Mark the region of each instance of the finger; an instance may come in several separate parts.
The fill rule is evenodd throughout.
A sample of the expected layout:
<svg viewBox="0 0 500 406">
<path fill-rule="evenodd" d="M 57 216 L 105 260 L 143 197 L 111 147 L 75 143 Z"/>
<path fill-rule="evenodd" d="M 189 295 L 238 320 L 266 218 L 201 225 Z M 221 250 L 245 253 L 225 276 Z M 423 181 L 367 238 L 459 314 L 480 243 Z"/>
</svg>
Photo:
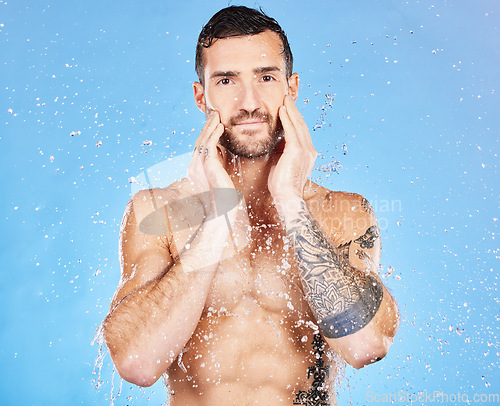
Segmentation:
<svg viewBox="0 0 500 406">
<path fill-rule="evenodd" d="M 227 154 L 227 150 L 219 143 L 221 142 L 217 143 L 216 147 L 218 154 L 218 156 L 221 162 L 224 162 L 226 158 Z"/>
<path fill-rule="evenodd" d="M 304 146 L 309 148 L 313 147 L 312 139 L 309 132 L 307 125 L 302 115 L 298 109 L 296 105 L 291 96 L 285 96 L 285 106 L 289 115 L 291 121 L 297 131 L 298 138 L 300 143 Z"/>
<path fill-rule="evenodd" d="M 285 145 L 285 149 L 291 145 L 299 145 L 298 134 L 297 136 L 297 131 L 292 122 L 288 112 L 287 107 L 283 105 L 279 110 L 279 117 L 281 121 L 284 131 L 286 144 Z"/>
<path fill-rule="evenodd" d="M 219 123 L 215 128 L 207 140 L 207 142 L 205 146 L 207 153 L 207 157 L 213 158 L 218 156 L 218 152 L 217 148 L 220 137 L 223 135 L 224 131 L 224 127 L 222 123 Z"/>
<path fill-rule="evenodd" d="M 293 99 L 290 95 L 286 95 L 285 98 L 284 105 L 286 106 L 290 116 L 295 125 L 304 126 L 308 127 L 307 126 L 302 115 L 298 109 Z"/>
<path fill-rule="evenodd" d="M 206 139 L 211 133 L 217 124 L 217 122 L 216 118 L 217 114 L 215 112 L 211 112 L 208 118 L 195 143 L 194 152 L 200 152 L 200 146 L 205 144 L 206 143 Z"/>
<path fill-rule="evenodd" d="M 205 157 L 203 153 L 207 140 L 207 139 L 220 121 L 220 117 L 218 112 L 212 110 L 209 115 L 205 124 L 201 132 L 195 143 L 192 158 L 189 164 L 187 173 L 189 178 L 195 178 L 197 174 L 203 173 L 203 162 Z"/>
<path fill-rule="evenodd" d="M 212 110 L 209 115 L 205 124 L 198 138 L 195 143 L 195 146 L 193 152 L 197 151 L 200 152 L 200 146 L 206 145 L 206 141 L 220 121 L 220 117 L 218 111 Z"/>
</svg>

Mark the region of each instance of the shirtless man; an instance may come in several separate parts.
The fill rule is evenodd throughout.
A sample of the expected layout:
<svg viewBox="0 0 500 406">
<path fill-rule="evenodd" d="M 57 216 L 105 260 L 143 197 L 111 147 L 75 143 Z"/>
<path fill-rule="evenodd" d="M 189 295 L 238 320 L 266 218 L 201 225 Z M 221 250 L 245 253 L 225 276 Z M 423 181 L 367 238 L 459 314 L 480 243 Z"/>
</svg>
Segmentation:
<svg viewBox="0 0 500 406">
<path fill-rule="evenodd" d="M 130 201 L 123 219 L 120 241 L 122 277 L 104 325 L 104 337 L 117 371 L 125 380 L 146 387 L 168 374 L 171 405 L 336 405 L 332 381 L 342 358 L 356 369 L 385 357 L 399 323 L 397 305 L 379 278 L 380 237 L 376 219 L 368 201 L 356 194 L 330 191 L 308 180 L 317 154 L 306 125 L 295 104 L 299 88 L 299 76 L 292 72 L 292 57 L 286 36 L 276 21 L 253 9 L 231 6 L 216 13 L 200 33 L 196 61 L 199 82 L 194 82 L 194 100 L 208 119 L 196 143 L 186 178 L 166 188 L 140 191 Z"/>
</svg>

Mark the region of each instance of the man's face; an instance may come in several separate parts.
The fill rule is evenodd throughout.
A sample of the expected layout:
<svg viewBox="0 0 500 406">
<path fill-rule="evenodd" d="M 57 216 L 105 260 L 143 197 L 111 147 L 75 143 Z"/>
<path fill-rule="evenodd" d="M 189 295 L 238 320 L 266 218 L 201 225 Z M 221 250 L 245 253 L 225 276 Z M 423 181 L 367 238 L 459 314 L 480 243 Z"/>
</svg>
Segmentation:
<svg viewBox="0 0 500 406">
<path fill-rule="evenodd" d="M 226 131 L 221 140 L 222 145 L 234 154 L 242 157 L 251 158 L 262 156 L 272 151 L 281 138 L 283 131 L 278 116 L 278 109 L 283 104 L 284 96 L 289 93 L 289 88 L 298 87 L 298 78 L 296 74 L 292 75 L 290 87 L 286 75 L 285 62 L 281 53 L 282 43 L 278 35 L 270 30 L 256 35 L 219 39 L 209 48 L 204 50 L 205 69 L 204 74 L 205 85 L 195 84 L 195 98 L 200 108 L 208 114 L 210 110 L 218 110 Z M 291 93 L 296 93 L 297 89 L 292 89 Z"/>
</svg>

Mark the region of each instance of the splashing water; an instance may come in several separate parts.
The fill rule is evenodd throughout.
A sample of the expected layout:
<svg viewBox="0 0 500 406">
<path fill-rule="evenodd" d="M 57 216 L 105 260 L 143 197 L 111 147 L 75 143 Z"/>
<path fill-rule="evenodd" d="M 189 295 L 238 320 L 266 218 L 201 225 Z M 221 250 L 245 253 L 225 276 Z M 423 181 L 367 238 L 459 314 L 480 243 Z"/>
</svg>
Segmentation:
<svg viewBox="0 0 500 406">
<path fill-rule="evenodd" d="M 328 110 L 332 109 L 334 100 L 335 100 L 335 95 L 329 94 L 325 94 L 325 99 L 326 99 L 325 103 L 320 107 L 321 111 L 320 116 L 316 124 L 313 128 L 313 131 L 315 131 L 322 128 L 323 126 L 327 125 L 326 117 L 327 113 Z M 332 126 L 331 122 L 328 126 L 328 127 Z"/>
<path fill-rule="evenodd" d="M 114 404 L 114 400 L 118 398 L 121 394 L 123 385 L 123 380 L 124 379 L 120 378 L 120 383 L 117 394 L 115 395 L 113 394 L 114 390 L 114 378 L 116 373 L 116 369 L 114 367 L 113 369 L 111 379 L 110 398 L 110 405 L 113 406 Z"/>
<path fill-rule="evenodd" d="M 101 323 L 97 329 L 94 337 L 92 341 L 91 340 L 91 345 L 98 344 L 98 354 L 95 360 L 92 375 L 97 375 L 97 377 L 91 381 L 93 383 L 96 390 L 100 389 L 105 382 L 101 379 L 101 374 L 104 363 L 104 360 L 108 351 L 104 343 L 103 323 Z M 116 368 L 113 368 L 111 375 L 110 400 L 110 405 L 114 406 L 114 401 L 121 395 L 123 384 L 123 380 L 124 379 L 120 378 L 120 382 L 117 393 L 114 394 L 115 385 L 114 384 L 114 380 L 116 372 Z"/>
<path fill-rule="evenodd" d="M 95 360 L 92 375 L 97 375 L 97 378 L 90 381 L 93 383 L 96 390 L 99 390 L 103 383 L 104 383 L 101 379 L 101 373 L 104 360 L 106 354 L 106 350 L 103 351 L 104 343 L 103 331 L 103 327 L 101 323 L 96 331 L 95 335 L 90 345 L 98 344 L 98 354 Z"/>
<path fill-rule="evenodd" d="M 332 173 L 337 173 L 337 175 L 342 167 L 342 165 L 338 159 L 335 159 L 335 156 L 331 156 L 332 160 L 326 163 L 327 164 L 318 165 L 316 168 L 317 170 L 328 174 L 328 175 Z"/>
</svg>

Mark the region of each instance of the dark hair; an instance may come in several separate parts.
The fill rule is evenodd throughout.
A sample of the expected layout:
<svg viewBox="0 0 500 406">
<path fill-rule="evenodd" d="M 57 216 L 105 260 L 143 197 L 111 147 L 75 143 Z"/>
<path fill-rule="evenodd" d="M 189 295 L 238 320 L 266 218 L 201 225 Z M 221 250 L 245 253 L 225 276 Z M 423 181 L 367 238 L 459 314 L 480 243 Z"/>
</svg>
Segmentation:
<svg viewBox="0 0 500 406">
<path fill-rule="evenodd" d="M 266 15 L 262 9 L 259 10 L 248 8 L 244 6 L 229 6 L 216 13 L 201 30 L 198 40 L 196 51 L 195 67 L 200 83 L 204 85 L 204 65 L 203 54 L 204 48 L 209 48 L 216 40 L 231 37 L 240 36 L 255 35 L 263 32 L 269 30 L 278 34 L 282 42 L 282 48 L 281 52 L 285 58 L 286 75 L 288 79 L 291 76 L 293 68 L 293 58 L 289 44 L 285 33 L 276 20 Z"/>
</svg>

